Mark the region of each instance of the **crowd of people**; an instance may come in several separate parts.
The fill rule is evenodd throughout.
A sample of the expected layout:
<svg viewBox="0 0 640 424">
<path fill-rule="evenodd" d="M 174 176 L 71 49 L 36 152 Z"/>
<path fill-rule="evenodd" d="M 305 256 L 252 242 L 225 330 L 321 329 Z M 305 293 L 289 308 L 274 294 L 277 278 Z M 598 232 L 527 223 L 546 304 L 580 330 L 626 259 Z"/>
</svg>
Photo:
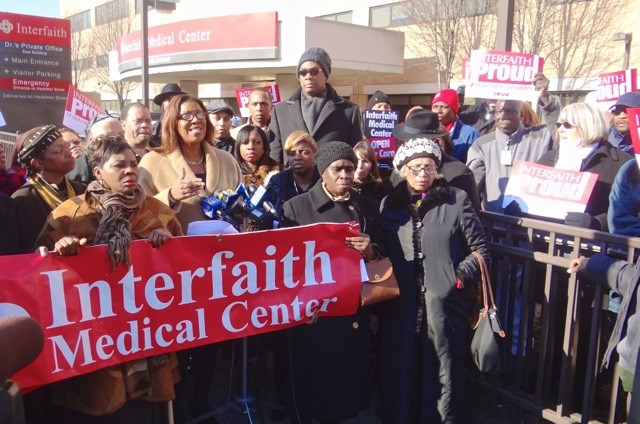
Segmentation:
<svg viewBox="0 0 640 424">
<path fill-rule="evenodd" d="M 0 147 L 0 251 L 1 255 L 51 251 L 63 256 L 81 254 L 83 246 L 106 245 L 111 265 L 131 264 L 130 241 L 145 238 L 158 249 L 171 237 L 187 234 L 190 223 L 207 219 L 199 200 L 220 190 L 234 190 L 240 183 L 264 186 L 283 226 L 290 227 L 322 222 L 359 222 L 361 234 L 345 239 L 345 246 L 357 250 L 366 262 L 389 257 L 400 287 L 400 297 L 372 307 L 359 307 L 353 316 L 319 318 L 278 334 L 260 345 L 272 349 L 276 399 L 287 412 L 277 418 L 295 423 L 339 423 L 370 407 L 376 391 L 381 423 L 469 423 L 466 388 L 470 323 L 475 312 L 480 268 L 473 251 L 491 261 L 489 245 L 477 212 L 482 210 L 510 214 L 527 214 L 515 203 L 503 208 L 505 189 L 516 161 L 523 160 L 556 168 L 598 173 L 596 186 L 584 212 L 568 212 L 564 224 L 635 236 L 639 236 L 640 173 L 630 141 L 627 108 L 640 107 L 640 93 L 624 93 L 607 114 L 584 102 L 563 106 L 548 92 L 549 80 L 540 73 L 534 78 L 543 125 L 529 105 L 517 100 L 483 100 L 476 106 L 464 108 L 462 92 L 446 88 L 434 95 L 429 108 L 413 107 L 393 132 L 398 145 L 389 174 L 380 171 L 375 150 L 364 136 L 360 107 L 339 96 L 329 82 L 332 59 L 323 48 L 313 47 L 302 53 L 296 70 L 300 87 L 290 98 L 273 106 L 270 92 L 258 87 L 251 92 L 248 105 L 251 116 L 245 124 L 232 129 L 233 108 L 223 100 L 206 104 L 174 84 L 167 84 L 153 101 L 164 109 L 159 124 L 153 125 L 148 107 L 140 103 L 127 104 L 119 114 L 98 114 L 89 122 L 84 143 L 74 131 L 45 124 L 21 133 L 10 159 Z M 167 423 L 166 401 L 175 400 L 172 415 L 179 424 L 210 411 L 209 395 L 220 345 L 211 345 L 112 366 L 39 389 L 25 398 L 28 423 Z M 624 357 L 625 388 L 631 390 L 639 342 L 629 342 L 624 331 L 617 340 L 632 353 Z M 572 264 L 571 271 L 592 271 L 606 285 L 604 269 L 612 264 L 582 259 Z M 637 274 L 630 283 L 609 285 L 624 297 L 624 306 L 637 294 Z M 393 110 L 390 97 L 378 90 L 369 101 L 370 110 Z M 638 312 L 626 306 L 621 322 Z M 140 387 L 133 379 L 153 377 Z"/>
</svg>

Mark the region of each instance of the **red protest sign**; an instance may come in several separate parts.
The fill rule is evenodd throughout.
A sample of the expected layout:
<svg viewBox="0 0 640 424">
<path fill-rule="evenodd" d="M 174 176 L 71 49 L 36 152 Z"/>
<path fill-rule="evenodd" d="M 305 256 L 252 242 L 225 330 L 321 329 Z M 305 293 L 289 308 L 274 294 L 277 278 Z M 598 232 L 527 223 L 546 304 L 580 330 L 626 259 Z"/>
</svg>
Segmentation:
<svg viewBox="0 0 640 424">
<path fill-rule="evenodd" d="M 472 50 L 470 57 L 469 66 L 471 70 L 465 93 L 470 97 L 497 99 L 509 99 L 530 100 L 536 96 L 536 90 L 532 83 L 533 77 L 536 73 L 542 72 L 544 60 L 539 56 L 531 54 L 502 51 L 488 51 Z"/>
<path fill-rule="evenodd" d="M 593 173 L 564 170 L 524 161 L 516 161 L 506 188 L 503 201 L 503 208 L 515 200 L 523 212 L 531 214 L 553 218 L 563 219 L 568 212 L 583 212 L 594 188 L 598 175 Z M 554 207 L 549 207 L 550 203 Z"/>
<path fill-rule="evenodd" d="M 628 117 L 629 128 L 632 142 L 633 149 L 635 153 L 637 158 L 640 153 L 640 108 L 627 108 L 626 112 Z"/>
<path fill-rule="evenodd" d="M 248 108 L 249 100 L 250 95 L 254 88 L 245 88 L 241 89 L 235 90 L 236 98 L 242 117 L 250 117 L 250 112 Z M 280 97 L 279 88 L 278 84 L 274 84 L 262 87 L 263 89 L 268 90 L 271 94 L 272 98 L 272 102 L 274 105 L 280 102 Z"/>
<path fill-rule="evenodd" d="M 622 94 L 637 91 L 637 69 L 628 69 L 610 73 L 604 73 L 599 75 L 599 84 L 596 89 L 596 99 L 599 109 L 606 110 L 615 103 L 615 102 Z"/>
<path fill-rule="evenodd" d="M 69 85 L 64 115 L 63 124 L 77 132 L 84 133 L 90 120 L 98 113 L 104 113 L 104 110 L 101 105 L 85 95 L 74 87 L 73 85 Z"/>
<path fill-rule="evenodd" d="M 4 271 L 0 277 L 0 315 L 29 315 L 41 324 L 45 337 L 45 349 L 35 362 L 12 377 L 22 388 L 27 389 L 93 371 L 111 365 L 196 346 L 283 329 L 305 323 L 315 314 L 336 316 L 354 314 L 358 306 L 361 281 L 359 253 L 345 246 L 343 238 L 357 234 L 357 227 L 349 224 L 318 224 L 302 227 L 232 235 L 181 237 L 171 239 L 161 249 L 152 249 L 147 241 L 133 241 L 131 248 L 132 266 L 110 270 L 103 246 L 83 248 L 78 256 L 57 257 L 52 254 L 43 258 L 36 254 L 0 257 L 0 265 Z"/>
</svg>

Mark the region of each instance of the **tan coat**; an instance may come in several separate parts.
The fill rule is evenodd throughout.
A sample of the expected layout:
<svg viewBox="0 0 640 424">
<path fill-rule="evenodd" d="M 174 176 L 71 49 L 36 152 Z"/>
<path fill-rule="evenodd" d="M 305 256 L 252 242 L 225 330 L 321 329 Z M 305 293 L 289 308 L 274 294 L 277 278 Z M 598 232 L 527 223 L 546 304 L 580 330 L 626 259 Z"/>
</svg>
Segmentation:
<svg viewBox="0 0 640 424">
<path fill-rule="evenodd" d="M 142 159 L 139 165 L 140 171 L 140 184 L 148 195 L 154 196 L 165 204 L 169 205 L 168 193 L 171 187 L 180 176 L 184 167 L 187 179 L 196 177 L 179 150 L 166 154 L 162 154 L 153 151 L 146 154 Z M 216 190 L 236 189 L 242 180 L 241 170 L 236 160 L 228 153 L 203 142 L 203 150 L 205 154 L 206 171 L 205 192 L 201 195 L 210 196 Z M 201 196 L 194 196 L 180 202 L 179 209 L 175 212 L 186 235 L 189 223 L 195 221 L 209 219 L 201 210 L 200 202 Z"/>
</svg>

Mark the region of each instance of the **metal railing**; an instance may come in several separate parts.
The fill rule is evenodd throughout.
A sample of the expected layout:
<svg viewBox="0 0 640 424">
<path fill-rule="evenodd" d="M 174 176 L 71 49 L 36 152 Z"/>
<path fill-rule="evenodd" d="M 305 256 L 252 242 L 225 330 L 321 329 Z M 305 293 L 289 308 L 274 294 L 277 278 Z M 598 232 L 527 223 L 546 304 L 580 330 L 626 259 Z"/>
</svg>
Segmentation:
<svg viewBox="0 0 640 424">
<path fill-rule="evenodd" d="M 640 252 L 640 238 L 631 238 L 532 219 L 481 212 L 486 232 L 491 241 L 492 255 L 491 273 L 499 309 L 506 327 L 510 361 L 509 370 L 498 375 L 476 375 L 473 380 L 484 389 L 544 419 L 557 423 L 611 423 L 624 422 L 626 400 L 618 385 L 618 375 L 614 353 L 608 371 L 600 372 L 600 365 L 616 315 L 607 309 L 609 290 L 583 276 L 569 275 L 566 271 L 572 258 L 603 252 L 618 258 L 633 261 Z"/>
</svg>

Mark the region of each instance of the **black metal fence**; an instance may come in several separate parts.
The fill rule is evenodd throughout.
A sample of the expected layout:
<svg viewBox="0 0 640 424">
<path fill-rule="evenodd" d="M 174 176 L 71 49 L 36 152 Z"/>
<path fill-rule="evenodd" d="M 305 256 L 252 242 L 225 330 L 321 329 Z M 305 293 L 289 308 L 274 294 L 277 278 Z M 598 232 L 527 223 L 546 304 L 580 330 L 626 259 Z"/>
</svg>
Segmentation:
<svg viewBox="0 0 640 424">
<path fill-rule="evenodd" d="M 588 256 L 596 252 L 603 252 L 618 258 L 633 261 L 640 252 L 640 238 L 630 238 L 537 220 L 483 212 L 481 216 L 492 245 L 493 258 L 491 268 L 497 303 L 507 331 L 510 365 L 508 370 L 498 375 L 479 375 L 475 377 L 476 383 L 496 395 L 547 420 L 558 423 L 617 423 L 626 421 L 626 396 L 619 387 L 616 361 L 612 360 L 609 369 L 600 372 L 600 363 L 617 315 L 609 310 L 609 290 L 584 277 L 566 274 L 570 260 L 581 255 Z"/>
</svg>

